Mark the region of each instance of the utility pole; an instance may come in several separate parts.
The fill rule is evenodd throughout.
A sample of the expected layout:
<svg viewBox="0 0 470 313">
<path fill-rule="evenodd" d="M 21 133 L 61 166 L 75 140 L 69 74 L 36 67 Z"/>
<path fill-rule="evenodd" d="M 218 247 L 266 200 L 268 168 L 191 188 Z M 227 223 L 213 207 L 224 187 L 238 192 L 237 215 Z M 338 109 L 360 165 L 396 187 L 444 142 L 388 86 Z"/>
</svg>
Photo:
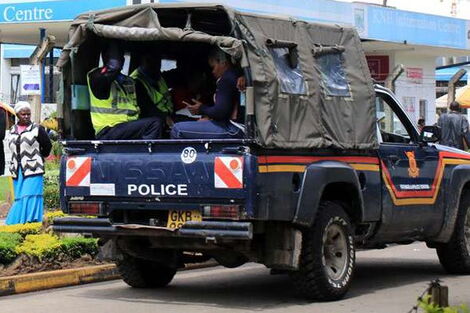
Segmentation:
<svg viewBox="0 0 470 313">
<path fill-rule="evenodd" d="M 43 37 L 30 57 L 29 63 L 32 65 L 39 65 L 41 74 L 43 71 L 44 64 L 43 61 L 47 55 L 48 52 L 52 50 L 55 44 L 55 37 L 51 35 L 48 35 Z M 43 95 L 43 91 L 41 91 L 41 95 L 30 96 L 29 101 L 31 102 L 31 106 L 32 120 L 36 123 L 40 123 L 41 115 L 41 99 Z M 43 90 L 44 85 L 40 88 Z M 44 81 L 41 83 L 44 84 Z"/>
<path fill-rule="evenodd" d="M 466 71 L 465 69 L 460 69 L 458 72 L 453 75 L 449 81 L 448 86 L 447 106 L 449 107 L 450 103 L 452 103 L 454 100 L 455 102 L 455 93 L 456 89 L 455 85 L 461 78 L 461 77 L 465 75 Z"/>
</svg>

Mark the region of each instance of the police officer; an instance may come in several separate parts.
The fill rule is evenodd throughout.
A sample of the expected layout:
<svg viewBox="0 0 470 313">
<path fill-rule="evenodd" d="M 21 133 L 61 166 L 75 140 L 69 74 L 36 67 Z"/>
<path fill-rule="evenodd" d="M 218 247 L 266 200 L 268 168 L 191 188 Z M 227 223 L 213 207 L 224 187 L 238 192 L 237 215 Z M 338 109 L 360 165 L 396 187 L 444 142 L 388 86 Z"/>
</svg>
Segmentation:
<svg viewBox="0 0 470 313">
<path fill-rule="evenodd" d="M 153 117 L 160 117 L 162 121 L 172 113 L 173 107 L 170 94 L 169 89 L 160 71 L 161 65 L 161 58 L 156 54 L 149 52 L 144 52 L 141 58 L 141 64 L 137 69 L 133 71 L 130 77 L 134 79 L 136 87 L 137 102 L 140 109 L 140 118 Z"/>
<path fill-rule="evenodd" d="M 139 119 L 139 110 L 137 103 L 135 84 L 133 79 L 122 74 L 121 70 L 124 63 L 124 55 L 123 51 L 117 42 L 112 41 L 108 45 L 106 50 L 102 53 L 104 66 L 99 68 L 95 68 L 88 73 L 88 83 L 91 105 L 90 110 L 92 123 L 95 131 L 96 139 L 105 140 L 148 139 L 156 139 L 161 137 L 161 130 L 162 126 L 160 118 L 154 117 L 150 117 Z"/>
</svg>

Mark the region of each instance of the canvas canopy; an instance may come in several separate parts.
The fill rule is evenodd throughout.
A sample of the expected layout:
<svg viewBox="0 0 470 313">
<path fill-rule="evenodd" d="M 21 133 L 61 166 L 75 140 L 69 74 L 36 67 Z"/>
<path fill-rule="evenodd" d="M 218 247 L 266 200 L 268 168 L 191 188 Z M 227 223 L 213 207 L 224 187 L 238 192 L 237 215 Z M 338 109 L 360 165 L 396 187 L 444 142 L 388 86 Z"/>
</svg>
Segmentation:
<svg viewBox="0 0 470 313">
<path fill-rule="evenodd" d="M 219 46 L 243 67 L 248 69 L 254 90 L 254 112 L 256 124 L 256 140 L 265 147 L 286 149 L 303 148 L 371 149 L 377 148 L 375 106 L 375 92 L 359 37 L 353 28 L 300 21 L 290 18 L 249 14 L 236 11 L 221 5 L 195 4 L 148 4 L 82 14 L 72 24 L 69 34 L 70 38 L 58 62 L 58 66 L 65 67 L 70 59 L 70 53 L 85 43 L 90 36 L 119 39 L 129 41 L 179 41 L 202 42 Z M 189 29 L 182 23 L 180 27 L 166 25 L 161 21 L 164 8 L 166 14 L 171 10 L 185 14 L 192 12 L 203 12 L 212 23 L 222 16 L 227 20 L 219 22 L 229 25 L 228 30 L 222 34 L 208 31 L 202 27 L 193 27 Z M 217 17 L 210 16 L 217 11 Z"/>
</svg>

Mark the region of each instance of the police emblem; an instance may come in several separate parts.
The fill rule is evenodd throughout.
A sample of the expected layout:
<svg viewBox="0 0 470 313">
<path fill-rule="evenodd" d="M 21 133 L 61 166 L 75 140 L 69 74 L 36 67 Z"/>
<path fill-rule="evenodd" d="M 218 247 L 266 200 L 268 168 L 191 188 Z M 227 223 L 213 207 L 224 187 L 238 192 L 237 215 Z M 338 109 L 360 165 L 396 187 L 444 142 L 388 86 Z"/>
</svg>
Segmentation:
<svg viewBox="0 0 470 313">
<path fill-rule="evenodd" d="M 410 177 L 415 178 L 419 176 L 419 169 L 416 162 L 415 155 L 414 151 L 406 151 L 405 153 L 408 158 L 409 162 L 409 164 L 408 173 Z"/>
</svg>

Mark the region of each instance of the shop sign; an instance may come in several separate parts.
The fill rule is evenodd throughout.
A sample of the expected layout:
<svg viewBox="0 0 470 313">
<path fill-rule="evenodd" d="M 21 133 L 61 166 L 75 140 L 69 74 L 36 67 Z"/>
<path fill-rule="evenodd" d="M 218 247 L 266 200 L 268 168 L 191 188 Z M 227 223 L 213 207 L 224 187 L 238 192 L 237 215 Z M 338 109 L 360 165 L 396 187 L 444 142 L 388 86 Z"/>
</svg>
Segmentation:
<svg viewBox="0 0 470 313">
<path fill-rule="evenodd" d="M 412 12 L 376 6 L 367 6 L 367 38 L 372 39 L 396 42 L 407 44 L 416 44 L 457 48 L 464 49 L 468 47 L 468 24 L 466 20 L 456 18 L 426 14 Z"/>
<path fill-rule="evenodd" d="M 74 19 L 78 15 L 87 11 L 94 10 L 107 9 L 115 7 L 124 6 L 127 4 L 127 0 L 102 0 L 98 1 L 92 0 L 82 0 L 78 1 L 74 0 L 67 0 L 57 1 L 53 0 L 51 1 L 32 1 L 25 3 L 8 3 L 0 5 L 0 23 L 16 23 L 70 20 Z"/>
<path fill-rule="evenodd" d="M 421 68 L 413 68 L 410 67 L 406 68 L 406 76 L 410 82 L 420 84 L 422 84 L 423 80 L 423 69 Z"/>
<path fill-rule="evenodd" d="M 20 65 L 21 92 L 21 95 L 41 95 L 41 79 L 39 65 Z"/>
</svg>

